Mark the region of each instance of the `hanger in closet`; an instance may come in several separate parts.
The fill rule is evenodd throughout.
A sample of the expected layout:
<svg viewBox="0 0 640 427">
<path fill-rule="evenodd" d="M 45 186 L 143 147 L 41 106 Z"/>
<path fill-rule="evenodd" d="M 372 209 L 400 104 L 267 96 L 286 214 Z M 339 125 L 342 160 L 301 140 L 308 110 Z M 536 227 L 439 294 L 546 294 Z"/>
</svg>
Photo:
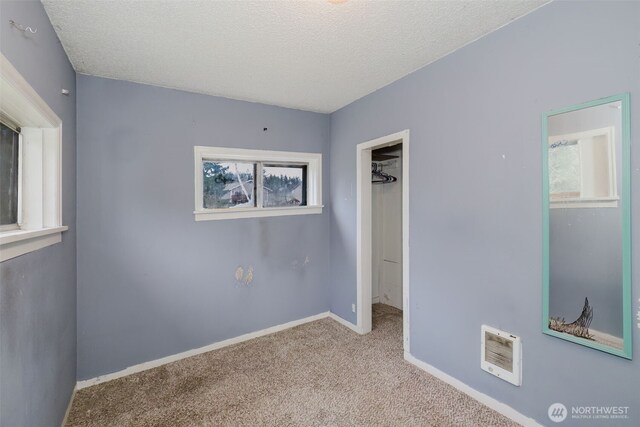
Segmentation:
<svg viewBox="0 0 640 427">
<path fill-rule="evenodd" d="M 396 182 L 397 178 L 382 171 L 382 168 L 376 163 L 372 161 L 372 184 L 383 184 L 387 183 Z"/>
</svg>

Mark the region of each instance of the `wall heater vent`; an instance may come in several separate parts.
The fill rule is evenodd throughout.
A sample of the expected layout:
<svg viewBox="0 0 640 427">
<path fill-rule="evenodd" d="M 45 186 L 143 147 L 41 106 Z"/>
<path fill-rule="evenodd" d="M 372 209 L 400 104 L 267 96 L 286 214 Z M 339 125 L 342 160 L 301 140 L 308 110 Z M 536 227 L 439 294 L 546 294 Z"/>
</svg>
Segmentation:
<svg viewBox="0 0 640 427">
<path fill-rule="evenodd" d="M 522 364 L 521 339 L 509 333 L 485 325 L 481 326 L 481 368 L 486 371 L 496 376 L 517 386 L 521 386 L 521 368 Z"/>
</svg>

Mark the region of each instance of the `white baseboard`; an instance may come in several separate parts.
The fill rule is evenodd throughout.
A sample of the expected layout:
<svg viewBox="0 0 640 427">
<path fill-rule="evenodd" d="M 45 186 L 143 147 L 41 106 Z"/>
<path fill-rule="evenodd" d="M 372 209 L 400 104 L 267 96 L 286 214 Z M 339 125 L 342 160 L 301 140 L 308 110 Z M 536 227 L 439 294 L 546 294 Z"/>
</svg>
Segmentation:
<svg viewBox="0 0 640 427">
<path fill-rule="evenodd" d="M 324 312 L 316 315 L 278 325 L 258 331 L 249 333 L 205 346 L 162 358 L 132 366 L 120 371 L 77 382 L 76 386 L 73 391 L 63 420 L 62 427 L 66 424 L 77 389 L 78 390 L 157 367 L 162 365 L 239 343 L 271 334 L 328 317 L 357 333 L 361 334 L 360 328 L 332 312 Z M 410 363 L 452 386 L 483 404 L 500 413 L 510 419 L 526 427 L 544 427 L 533 419 L 525 416 L 511 407 L 489 396 L 474 389 L 462 382 L 427 363 L 422 361 L 405 351 L 404 359 Z"/>
<path fill-rule="evenodd" d="M 162 358 L 146 362 L 132 366 L 120 371 L 77 382 L 76 389 L 78 390 L 150 369 L 166 364 L 221 348 L 240 343 L 249 340 L 271 334 L 310 322 L 329 317 L 332 313 L 328 312 L 324 312 L 316 315 L 267 328 L 259 331 L 248 333 L 243 335 L 218 342 L 199 348 L 190 350 Z"/>
<path fill-rule="evenodd" d="M 378 296 L 372 298 L 372 304 L 375 304 L 380 303 L 380 297 Z"/>
<path fill-rule="evenodd" d="M 533 419 L 522 414 L 513 408 L 491 397 L 472 388 L 466 384 L 436 368 L 431 365 L 416 358 L 408 352 L 404 352 L 404 359 L 408 362 L 425 371 L 435 377 L 445 382 L 483 404 L 510 419 L 526 427 L 544 427 Z"/>
<path fill-rule="evenodd" d="M 334 320 L 350 329 L 355 332 L 359 334 L 362 334 L 361 329 L 352 323 L 346 320 L 332 312 L 329 312 L 328 317 L 329 317 Z"/>
<path fill-rule="evenodd" d="M 70 413 L 75 396 L 77 389 L 77 384 L 74 388 L 70 397 L 66 411 L 62 421 L 61 427 L 65 427 L 68 417 Z"/>
</svg>

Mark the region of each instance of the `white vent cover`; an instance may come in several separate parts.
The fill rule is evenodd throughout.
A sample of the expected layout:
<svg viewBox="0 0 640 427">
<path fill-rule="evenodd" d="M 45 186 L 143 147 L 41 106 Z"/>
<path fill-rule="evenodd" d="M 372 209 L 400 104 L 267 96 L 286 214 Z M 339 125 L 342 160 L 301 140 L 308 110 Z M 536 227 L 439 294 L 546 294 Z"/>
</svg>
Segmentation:
<svg viewBox="0 0 640 427">
<path fill-rule="evenodd" d="M 521 368 L 522 364 L 521 339 L 509 333 L 490 327 L 486 325 L 482 325 L 481 330 L 481 368 L 486 371 L 496 376 L 517 386 L 521 386 Z"/>
</svg>

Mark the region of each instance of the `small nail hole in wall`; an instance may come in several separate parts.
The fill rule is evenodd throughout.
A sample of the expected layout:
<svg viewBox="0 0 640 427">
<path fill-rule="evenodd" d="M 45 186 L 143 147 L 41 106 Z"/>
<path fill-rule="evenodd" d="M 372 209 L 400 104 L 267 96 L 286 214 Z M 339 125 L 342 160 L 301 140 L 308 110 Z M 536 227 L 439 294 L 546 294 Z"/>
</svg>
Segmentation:
<svg viewBox="0 0 640 427">
<path fill-rule="evenodd" d="M 263 131 L 267 131 L 268 129 L 269 128 L 265 127 L 264 126 Z"/>
</svg>

